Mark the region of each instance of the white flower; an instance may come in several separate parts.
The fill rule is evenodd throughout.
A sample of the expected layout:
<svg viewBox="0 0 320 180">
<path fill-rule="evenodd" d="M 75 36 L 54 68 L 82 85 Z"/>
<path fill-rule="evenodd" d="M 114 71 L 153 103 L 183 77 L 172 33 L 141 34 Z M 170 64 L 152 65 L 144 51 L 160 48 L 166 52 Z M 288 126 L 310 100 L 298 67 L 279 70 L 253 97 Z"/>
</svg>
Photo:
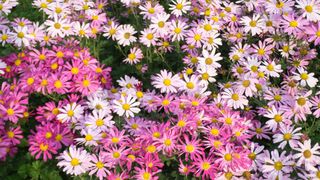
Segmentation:
<svg viewBox="0 0 320 180">
<path fill-rule="evenodd" d="M 241 23 L 245 26 L 244 29 L 244 30 L 247 34 L 250 30 L 252 35 L 253 36 L 257 34 L 259 35 L 262 31 L 263 27 L 264 29 L 264 24 L 263 19 L 260 19 L 260 15 L 256 14 L 251 18 L 247 16 L 246 16 L 241 19 Z"/>
<path fill-rule="evenodd" d="M 216 53 L 216 49 L 214 49 L 209 53 L 207 50 L 203 49 L 202 53 L 203 57 L 199 57 L 199 62 L 201 65 L 208 66 L 214 68 L 218 68 L 222 66 L 216 61 L 218 61 L 222 60 L 221 54 L 220 53 Z"/>
<path fill-rule="evenodd" d="M 320 2 L 317 0 L 297 0 L 296 3 L 297 3 L 296 7 L 300 9 L 301 9 L 302 15 L 302 16 L 307 18 L 307 20 L 316 22 L 320 20 Z"/>
<path fill-rule="evenodd" d="M 272 77 L 280 77 L 279 72 L 280 74 L 283 70 L 281 69 L 281 65 L 279 64 L 280 65 L 276 65 L 274 61 L 270 62 L 263 62 L 263 66 L 260 66 L 259 70 L 262 71 L 268 75 Z"/>
<path fill-rule="evenodd" d="M 172 12 L 171 13 L 178 17 L 183 15 L 181 14 L 184 13 L 185 13 L 191 9 L 191 2 L 190 2 L 186 0 L 178 0 L 172 4 L 168 5 L 171 7 L 169 8 Z"/>
<path fill-rule="evenodd" d="M 58 114 L 57 119 L 61 121 L 62 123 L 71 121 L 72 122 L 76 122 L 77 120 L 83 116 L 84 108 L 80 105 L 75 104 L 77 103 L 70 103 L 72 104 L 68 104 L 62 108 L 59 108 L 59 110 L 60 114 Z"/>
<path fill-rule="evenodd" d="M 137 107 L 140 105 L 140 102 L 136 102 L 136 98 L 131 96 L 130 93 L 127 97 L 121 96 L 121 100 L 113 100 L 114 104 L 113 109 L 114 107 L 114 112 L 116 112 L 119 116 L 126 115 L 126 117 L 134 117 L 134 113 L 139 113 L 140 111 L 141 110 Z"/>
<path fill-rule="evenodd" d="M 130 25 L 127 24 L 119 26 L 119 28 L 116 33 L 116 35 L 115 37 L 118 42 L 119 45 L 127 46 L 134 42 L 136 42 L 137 38 L 133 35 L 136 33 L 135 28 Z"/>
<path fill-rule="evenodd" d="M 69 151 L 67 150 L 66 150 L 56 159 L 60 160 L 57 165 L 58 166 L 64 170 L 67 174 L 75 175 L 79 175 L 85 173 L 87 173 L 86 172 L 90 166 L 90 156 L 88 152 L 79 148 L 78 149 L 74 146 L 73 145 L 69 147 Z"/>
<path fill-rule="evenodd" d="M 47 30 L 48 34 L 54 37 L 58 36 L 62 38 L 71 33 L 71 26 L 72 24 L 66 19 L 60 17 L 60 18 L 56 15 L 55 14 L 53 20 L 49 20 L 49 19 L 44 22 L 45 25 L 48 26 Z"/>
<path fill-rule="evenodd" d="M 28 32 L 28 30 L 27 26 L 22 27 L 20 26 L 16 27 L 14 27 L 14 32 L 10 32 L 9 37 L 10 41 L 14 43 L 15 45 L 19 47 L 24 46 L 29 46 L 31 38 L 32 38 Z"/>
<path fill-rule="evenodd" d="M 311 148 L 311 140 L 309 139 L 310 140 L 306 140 L 302 143 L 298 142 L 298 147 L 294 148 L 298 153 L 294 155 L 293 154 L 293 158 L 298 159 L 297 164 L 297 166 L 299 166 L 303 164 L 305 165 L 305 169 L 308 170 L 315 170 L 315 166 L 318 165 L 319 165 L 320 159 L 320 148 L 317 142 L 314 146 L 314 147 Z"/>
<path fill-rule="evenodd" d="M 274 143 L 278 143 L 281 142 L 279 146 L 278 147 L 282 149 L 284 149 L 287 144 L 288 142 L 291 148 L 292 148 L 296 147 L 301 137 L 302 133 L 299 133 L 299 132 L 301 129 L 301 127 L 294 129 L 294 127 L 287 125 L 281 125 L 280 128 L 280 133 L 273 135 L 273 141 Z"/>
<path fill-rule="evenodd" d="M 303 86 L 303 87 L 307 85 L 311 87 L 315 87 L 318 81 L 318 79 L 314 77 L 313 78 L 314 74 L 315 73 L 311 73 L 307 74 L 309 73 L 304 69 L 300 67 L 299 66 L 298 71 L 300 73 L 294 73 L 295 75 L 293 78 L 298 81 L 300 81 L 301 86 Z"/>
<path fill-rule="evenodd" d="M 225 89 L 223 93 L 222 91 L 222 98 L 226 101 L 228 106 L 231 107 L 235 108 L 235 109 L 239 108 L 244 109 L 244 106 L 248 105 L 248 101 L 243 95 L 238 92 L 235 91 L 231 89 Z"/>
<path fill-rule="evenodd" d="M 88 101 L 86 102 L 88 107 L 89 108 L 93 110 L 94 111 L 99 111 L 101 110 L 109 114 L 111 113 L 111 107 L 107 100 L 100 97 L 94 96 L 88 96 Z"/>
<path fill-rule="evenodd" d="M 264 174 L 264 176 L 268 178 L 273 180 L 278 178 L 279 180 L 286 179 L 282 176 L 284 176 L 284 173 L 289 173 L 292 171 L 292 167 L 291 166 L 295 163 L 291 160 L 292 156 L 290 155 L 286 155 L 286 151 L 282 151 L 282 152 L 279 156 L 279 154 L 278 150 L 275 150 L 271 152 L 271 158 L 269 157 L 266 158 L 265 161 L 264 165 L 262 167 L 262 171 Z"/>
<path fill-rule="evenodd" d="M 101 131 L 105 131 L 111 128 L 115 122 L 111 120 L 112 118 L 112 116 L 108 113 L 106 111 L 100 110 L 98 111 L 94 111 L 85 119 L 87 119 L 85 123 L 87 127 L 93 129 L 97 129 Z"/>
<path fill-rule="evenodd" d="M 173 76 L 172 73 L 173 72 L 167 72 L 166 70 L 162 70 L 161 69 L 160 74 L 156 74 L 156 75 L 152 77 L 152 85 L 156 88 L 160 89 L 161 93 L 175 93 L 177 92 L 177 88 L 181 86 L 182 84 L 182 82 L 178 74 L 177 74 Z"/>
<path fill-rule="evenodd" d="M 87 129 L 82 129 L 81 134 L 81 135 L 85 137 L 79 138 L 75 138 L 75 141 L 79 142 L 77 143 L 79 144 L 83 144 L 87 146 L 96 146 L 99 144 L 96 142 L 102 139 L 101 131 L 97 129 L 89 128 Z"/>
<path fill-rule="evenodd" d="M 4 70 L 7 66 L 5 62 L 3 62 L 0 58 L 0 74 L 4 74 L 3 68 Z"/>
</svg>

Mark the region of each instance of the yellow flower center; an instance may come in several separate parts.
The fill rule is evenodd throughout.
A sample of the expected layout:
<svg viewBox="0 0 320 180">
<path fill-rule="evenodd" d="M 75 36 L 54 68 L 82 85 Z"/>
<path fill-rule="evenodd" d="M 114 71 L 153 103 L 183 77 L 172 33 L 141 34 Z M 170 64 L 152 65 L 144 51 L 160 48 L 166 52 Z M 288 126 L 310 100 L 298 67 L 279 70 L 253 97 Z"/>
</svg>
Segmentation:
<svg viewBox="0 0 320 180">
<path fill-rule="evenodd" d="M 8 108 L 10 109 L 7 109 L 7 115 L 10 116 L 14 115 L 15 113 L 15 112 L 12 108 Z"/>
<path fill-rule="evenodd" d="M 150 146 L 147 146 L 146 150 L 148 151 L 146 152 L 153 153 L 156 151 L 156 147 L 153 145 L 148 145 Z"/>
<path fill-rule="evenodd" d="M 207 170 L 210 169 L 211 166 L 209 162 L 203 162 L 202 167 L 203 170 Z"/>
<path fill-rule="evenodd" d="M 128 56 L 128 60 L 129 58 L 132 62 L 136 57 L 136 55 L 134 53 L 130 53 Z"/>
<path fill-rule="evenodd" d="M 71 163 L 72 166 L 74 167 L 79 165 L 80 164 L 79 159 L 75 158 L 72 158 Z"/>
<path fill-rule="evenodd" d="M 13 131 L 9 131 L 8 130 L 7 135 L 9 138 L 13 138 L 15 135 Z"/>
<path fill-rule="evenodd" d="M 278 171 L 282 170 L 283 166 L 283 164 L 279 161 L 278 161 L 274 163 L 274 168 Z"/>
<path fill-rule="evenodd" d="M 131 126 L 131 128 L 136 130 L 139 126 L 138 125 L 137 123 L 133 123 Z"/>
<path fill-rule="evenodd" d="M 228 153 L 224 155 L 224 159 L 227 161 L 231 161 L 232 159 L 232 155 L 229 153 Z"/>
<path fill-rule="evenodd" d="M 306 104 L 306 99 L 302 97 L 297 99 L 297 104 L 301 106 L 302 106 Z"/>
<path fill-rule="evenodd" d="M 150 180 L 151 178 L 151 174 L 147 172 L 144 172 L 142 176 L 143 176 L 143 180 Z"/>
<path fill-rule="evenodd" d="M 288 141 L 292 138 L 292 134 L 290 133 L 286 133 L 283 135 L 283 139 L 287 141 Z"/>
<path fill-rule="evenodd" d="M 39 146 L 40 150 L 43 151 L 47 151 L 48 147 L 48 145 L 46 144 L 41 143 Z"/>
<path fill-rule="evenodd" d="M 248 158 L 252 160 L 255 160 L 256 158 L 256 154 L 254 152 L 250 152 L 252 153 L 248 154 Z"/>
<path fill-rule="evenodd" d="M 274 71 L 274 66 L 272 64 L 268 64 L 267 69 L 267 70 L 272 71 Z"/>
<path fill-rule="evenodd" d="M 85 80 L 84 79 L 82 83 L 84 87 L 86 87 L 90 86 L 90 81 L 86 79 Z"/>
<path fill-rule="evenodd" d="M 265 54 L 265 50 L 260 48 L 259 50 L 258 48 L 258 54 L 260 55 L 264 55 Z"/>
<path fill-rule="evenodd" d="M 282 122 L 282 118 L 283 119 L 281 115 L 280 114 L 276 114 L 274 117 L 274 119 L 277 123 Z"/>
<path fill-rule="evenodd" d="M 131 108 L 129 104 L 126 103 L 122 105 L 122 108 L 125 110 L 129 110 Z"/>
<path fill-rule="evenodd" d="M 152 7 L 148 9 L 148 11 L 150 14 L 154 14 L 155 13 L 155 9 Z"/>
<path fill-rule="evenodd" d="M 170 146 L 172 143 L 173 142 L 169 139 L 165 139 L 164 142 L 165 147 L 166 146 Z"/>
<path fill-rule="evenodd" d="M 96 126 L 101 127 L 103 124 L 104 126 L 104 121 L 101 119 L 97 119 L 95 123 L 96 123 Z"/>
<path fill-rule="evenodd" d="M 50 132 L 46 132 L 45 137 L 46 139 L 50 139 L 52 137 L 52 133 Z"/>
<path fill-rule="evenodd" d="M 129 39 L 131 36 L 131 34 L 127 32 L 127 33 L 124 34 L 124 38 L 127 39 Z"/>
<path fill-rule="evenodd" d="M 163 21 L 159 21 L 158 24 L 159 27 L 162 28 L 164 27 L 165 23 Z"/>
<path fill-rule="evenodd" d="M 235 93 L 233 95 L 232 93 L 232 97 L 231 95 L 232 100 L 237 101 L 239 100 L 239 95 Z"/>
<path fill-rule="evenodd" d="M 210 58 L 207 58 L 206 57 L 205 62 L 207 65 L 211 65 L 213 62 L 214 61 Z"/>
<path fill-rule="evenodd" d="M 179 120 L 177 124 L 178 127 L 185 127 L 186 126 L 186 122 L 183 120 Z"/>
<path fill-rule="evenodd" d="M 59 29 L 61 28 L 61 24 L 59 23 L 55 23 L 54 26 L 54 28 Z"/>
<path fill-rule="evenodd" d="M 102 169 L 104 166 L 104 164 L 100 161 L 99 160 L 96 164 L 96 166 L 98 169 Z"/>
<path fill-rule="evenodd" d="M 294 20 L 290 22 L 289 25 L 289 26 L 294 28 L 298 26 L 298 22 Z"/>
<path fill-rule="evenodd" d="M 249 25 L 252 27 L 256 27 L 257 23 L 257 22 L 253 20 L 249 22 Z"/>
<path fill-rule="evenodd" d="M 67 114 L 69 117 L 73 117 L 74 113 L 74 111 L 73 110 L 69 110 L 68 112 L 67 110 Z"/>
<path fill-rule="evenodd" d="M 312 152 L 310 150 L 306 150 L 303 152 L 303 156 L 307 159 L 308 159 L 312 156 Z"/>
<path fill-rule="evenodd" d="M 201 35 L 200 34 L 196 34 L 194 37 L 194 40 L 198 41 L 201 40 Z"/>
<path fill-rule="evenodd" d="M 146 37 L 148 40 L 152 40 L 154 36 L 152 33 L 148 33 Z"/>
<path fill-rule="evenodd" d="M 244 80 L 242 83 L 243 86 L 245 87 L 249 87 L 250 85 L 250 81 L 248 80 Z"/>
<path fill-rule="evenodd" d="M 210 132 L 212 134 L 210 135 L 217 136 L 220 134 L 220 133 L 218 129 L 214 128 L 212 128 Z"/>
<path fill-rule="evenodd" d="M 61 134 L 57 134 L 55 138 L 56 141 L 61 141 L 62 139 L 62 135 Z"/>
<path fill-rule="evenodd" d="M 117 159 L 118 158 L 120 157 L 120 153 L 118 152 L 113 152 L 113 157 Z"/>
<path fill-rule="evenodd" d="M 194 152 L 195 149 L 193 145 L 192 144 L 188 144 L 185 148 L 186 152 L 190 153 Z"/>
<path fill-rule="evenodd" d="M 71 70 L 71 72 L 73 75 L 77 75 L 79 73 L 79 69 L 77 67 L 73 67 Z"/>
<path fill-rule="evenodd" d="M 188 82 L 186 85 L 188 89 L 193 89 L 194 87 L 194 83 L 192 82 Z"/>
<path fill-rule="evenodd" d="M 170 101 L 166 99 L 165 98 L 162 102 L 163 107 L 164 106 L 168 106 L 170 103 Z"/>
<path fill-rule="evenodd" d="M 177 4 L 176 5 L 176 9 L 181 10 L 183 9 L 183 4 L 179 3 Z"/>
<path fill-rule="evenodd" d="M 309 5 L 305 6 L 305 8 L 306 12 L 310 13 L 313 12 L 313 7 L 310 5 Z"/>
<path fill-rule="evenodd" d="M 174 30 L 174 31 L 176 34 L 180 34 L 182 30 L 180 29 L 182 28 L 176 27 Z"/>
<path fill-rule="evenodd" d="M 300 78 L 303 80 L 307 80 L 308 78 L 308 74 L 306 73 L 301 73 Z"/>
<path fill-rule="evenodd" d="M 170 86 L 171 84 L 171 80 L 169 79 L 165 79 L 164 78 L 163 83 L 165 86 Z"/>
<path fill-rule="evenodd" d="M 160 132 L 154 132 L 153 135 L 153 137 L 158 138 L 161 136 Z"/>
</svg>

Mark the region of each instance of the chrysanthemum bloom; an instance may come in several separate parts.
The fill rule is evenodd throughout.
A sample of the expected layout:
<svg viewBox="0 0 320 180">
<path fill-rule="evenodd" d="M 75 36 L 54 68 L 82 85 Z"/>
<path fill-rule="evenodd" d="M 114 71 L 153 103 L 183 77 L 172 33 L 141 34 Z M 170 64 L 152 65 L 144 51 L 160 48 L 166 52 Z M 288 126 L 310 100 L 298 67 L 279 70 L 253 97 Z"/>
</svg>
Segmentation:
<svg viewBox="0 0 320 180">
<path fill-rule="evenodd" d="M 89 174 L 89 175 L 93 175 L 94 174 L 101 180 L 105 178 L 106 178 L 107 174 L 110 174 L 110 171 L 106 168 L 108 167 L 108 163 L 106 162 L 104 157 L 102 156 L 91 155 L 90 167 L 88 168 Z"/>
<path fill-rule="evenodd" d="M 301 86 L 303 86 L 303 87 L 307 85 L 311 87 L 313 87 L 317 84 L 318 80 L 317 78 L 313 77 L 314 75 L 314 73 L 308 73 L 305 69 L 301 68 L 298 68 L 298 73 L 295 73 L 294 71 L 294 79 L 298 81 L 300 81 Z"/>
<path fill-rule="evenodd" d="M 75 122 L 82 116 L 83 112 L 83 107 L 80 105 L 75 104 L 77 103 L 71 103 L 73 104 L 68 104 L 62 108 L 59 108 L 59 115 L 57 115 L 57 119 L 61 121 L 62 122 Z"/>
<path fill-rule="evenodd" d="M 126 117 L 134 117 L 134 113 L 136 113 L 140 112 L 140 109 L 138 107 L 140 104 L 140 102 L 136 102 L 136 98 L 131 96 L 131 95 L 126 96 L 128 97 L 121 96 L 121 99 L 119 100 L 114 100 L 114 107 L 113 105 L 114 110 L 119 116 L 126 115 Z"/>
<path fill-rule="evenodd" d="M 35 159 L 40 159 L 41 155 L 43 159 L 45 161 L 47 161 L 48 159 L 52 159 L 52 154 L 57 154 L 57 150 L 52 143 L 42 142 L 32 141 L 32 138 L 31 141 L 29 139 L 29 143 L 30 145 L 29 150 L 32 156 L 35 156 Z"/>
<path fill-rule="evenodd" d="M 286 155 L 286 151 L 283 151 L 279 156 L 279 154 L 278 150 L 275 150 L 271 152 L 271 157 L 266 158 L 265 162 L 262 168 L 263 168 L 264 175 L 266 178 L 275 179 L 277 178 L 282 179 L 283 176 L 289 173 L 293 170 L 291 166 L 294 164 L 294 161 L 292 161 L 292 156 L 290 155 Z"/>
<path fill-rule="evenodd" d="M 302 135 L 302 133 L 298 132 L 302 129 L 301 127 L 294 129 L 295 128 L 287 125 L 285 125 L 281 124 L 279 130 L 280 128 L 280 133 L 273 135 L 273 142 L 276 143 L 280 143 L 279 148 L 284 149 L 287 144 L 288 143 L 291 148 L 295 148 L 297 145 Z"/>
<path fill-rule="evenodd" d="M 120 45 L 127 46 L 136 41 L 137 38 L 134 35 L 136 32 L 134 28 L 130 25 L 121 25 L 119 28 L 115 37 Z"/>
<path fill-rule="evenodd" d="M 130 53 L 128 54 L 127 58 L 123 60 L 123 62 L 128 63 L 131 65 L 136 64 L 140 62 L 142 60 L 143 56 L 141 49 L 136 47 L 134 47 L 130 49 Z"/>
<path fill-rule="evenodd" d="M 74 146 L 70 146 L 68 150 L 66 150 L 58 157 L 57 158 L 59 161 L 57 165 L 58 166 L 62 168 L 67 174 L 75 175 L 79 175 L 84 173 L 88 171 L 90 166 L 90 157 L 91 157 L 87 151 L 80 148 L 78 148 Z"/>
<path fill-rule="evenodd" d="M 152 83 L 154 87 L 160 89 L 161 93 L 175 93 L 177 92 L 177 88 L 181 86 L 182 82 L 179 76 L 180 75 L 172 75 L 172 72 L 167 72 L 167 70 L 162 70 L 161 69 L 160 74 L 157 74 L 151 78 L 153 79 Z"/>
<path fill-rule="evenodd" d="M 311 145 L 311 140 L 309 139 L 310 140 L 306 140 L 302 143 L 298 142 L 298 146 L 293 149 L 299 152 L 298 153 L 293 155 L 294 160 L 295 159 L 298 159 L 297 164 L 298 166 L 302 165 L 302 162 L 304 165 L 306 170 L 315 170 L 315 166 L 320 160 L 320 154 L 319 150 L 320 148 L 317 142 L 314 146 L 313 148 Z"/>
</svg>

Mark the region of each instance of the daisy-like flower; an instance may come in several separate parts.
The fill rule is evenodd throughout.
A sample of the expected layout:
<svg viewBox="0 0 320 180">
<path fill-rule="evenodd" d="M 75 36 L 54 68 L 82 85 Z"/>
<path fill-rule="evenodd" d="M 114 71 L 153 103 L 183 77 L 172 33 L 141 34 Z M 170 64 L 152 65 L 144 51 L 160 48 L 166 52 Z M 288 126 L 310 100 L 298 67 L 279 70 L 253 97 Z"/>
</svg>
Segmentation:
<svg viewBox="0 0 320 180">
<path fill-rule="evenodd" d="M 264 29 L 264 24 L 263 19 L 260 18 L 260 15 L 256 14 L 251 18 L 247 16 L 246 16 L 241 19 L 241 23 L 245 26 L 244 29 L 244 30 L 246 33 L 251 32 L 252 36 L 256 35 L 257 34 L 259 35 L 262 31 L 263 27 Z"/>
<path fill-rule="evenodd" d="M 291 167 L 294 163 L 295 162 L 291 160 L 292 156 L 286 154 L 286 151 L 283 151 L 279 156 L 279 154 L 278 150 L 275 150 L 271 152 L 271 157 L 267 157 L 263 166 L 262 165 L 262 170 L 265 175 L 268 179 L 283 179 L 283 175 L 291 172 L 292 171 L 292 167 Z"/>
<path fill-rule="evenodd" d="M 100 110 L 98 111 L 93 111 L 86 119 L 88 120 L 84 123 L 86 124 L 88 128 L 95 129 L 97 129 L 101 131 L 106 131 L 113 127 L 113 125 L 115 122 L 111 120 L 112 118 L 112 116 L 108 113 L 106 111 Z"/>
<path fill-rule="evenodd" d="M 189 93 L 197 92 L 200 88 L 201 90 L 199 76 L 195 75 L 193 75 L 190 77 L 187 76 L 187 74 L 184 74 L 184 80 L 182 84 L 179 89 L 179 90 L 188 92 Z"/>
<path fill-rule="evenodd" d="M 92 109 L 94 111 L 100 111 L 100 110 L 109 114 L 111 113 L 111 107 L 108 101 L 103 99 L 104 98 L 100 97 L 92 95 L 93 96 L 88 96 L 88 99 L 86 103 L 87 103 L 88 108 Z"/>
<path fill-rule="evenodd" d="M 285 112 L 278 110 L 277 110 L 275 106 L 272 106 L 272 107 L 264 116 L 271 119 L 266 122 L 266 126 L 269 127 L 274 133 L 278 128 L 279 126 L 284 125 L 284 126 L 290 124 L 291 122 L 291 121 L 284 117 L 283 114 Z"/>
<path fill-rule="evenodd" d="M 235 108 L 235 109 L 239 108 L 244 109 L 244 106 L 248 105 L 248 100 L 240 93 L 234 90 L 230 89 L 225 89 L 222 93 L 222 98 L 226 100 L 228 106 L 231 107 Z"/>
<path fill-rule="evenodd" d="M 101 155 L 97 156 L 95 155 L 91 155 L 91 160 L 89 170 L 89 175 L 97 174 L 95 175 L 101 180 L 105 178 L 106 178 L 107 174 L 110 174 L 110 171 L 106 168 L 109 167 L 107 162 L 106 162 L 104 157 Z"/>
<path fill-rule="evenodd" d="M 130 49 L 130 53 L 128 54 L 127 58 L 123 60 L 123 62 L 127 63 L 131 64 L 130 65 L 139 63 L 143 57 L 144 57 L 141 49 L 136 47 L 134 47 Z"/>
<path fill-rule="evenodd" d="M 63 38 L 64 37 L 69 34 L 71 29 L 72 24 L 65 18 L 59 17 L 56 15 L 55 14 L 53 20 L 51 20 L 49 19 L 44 22 L 45 25 L 48 26 L 47 31 L 50 36 L 54 37 L 58 36 Z"/>
<path fill-rule="evenodd" d="M 320 19 L 320 2 L 316 0 L 297 0 L 296 3 L 297 3 L 296 7 L 300 9 L 302 13 L 302 16 L 307 18 L 307 20 L 312 21 L 319 21 Z"/>
<path fill-rule="evenodd" d="M 169 5 L 169 10 L 173 11 L 171 13 L 178 17 L 181 16 L 182 16 L 183 13 L 185 13 L 191 9 L 191 2 L 187 0 L 177 0 L 172 2 L 174 3 Z"/>
<path fill-rule="evenodd" d="M 154 30 L 153 30 L 149 28 L 148 28 L 141 31 L 141 35 L 139 39 L 142 44 L 148 47 L 156 45 L 156 41 L 158 40 L 158 37 Z"/>
<path fill-rule="evenodd" d="M 294 80 L 300 81 L 301 86 L 305 87 L 307 85 L 310 87 L 315 87 L 316 83 L 317 85 L 318 79 L 312 76 L 314 76 L 314 73 L 309 73 L 308 75 L 308 72 L 303 68 L 299 67 L 298 70 L 299 73 L 295 73 L 294 71 Z"/>
<path fill-rule="evenodd" d="M 317 142 L 312 148 L 311 145 L 311 140 L 309 139 L 310 140 L 306 140 L 302 143 L 298 142 L 298 147 L 294 148 L 298 153 L 294 155 L 293 154 L 293 158 L 298 159 L 297 164 L 297 166 L 304 164 L 306 170 L 316 170 L 315 165 L 318 165 L 320 160 L 320 148 Z"/>
<path fill-rule="evenodd" d="M 128 24 L 126 24 L 124 25 L 119 26 L 119 29 L 118 29 L 116 34 L 115 37 L 119 45 L 127 46 L 134 42 L 136 42 L 137 38 L 133 35 L 136 33 L 135 28 Z"/>
<path fill-rule="evenodd" d="M 176 41 L 174 40 L 180 41 L 184 40 L 185 36 L 186 36 L 187 26 L 186 22 L 180 20 L 174 21 L 176 20 L 172 20 L 171 23 L 171 25 L 169 29 L 170 29 L 170 36 L 172 37 L 172 41 Z"/>
<path fill-rule="evenodd" d="M 126 117 L 134 117 L 134 113 L 136 113 L 140 112 L 140 110 L 138 106 L 140 105 L 140 102 L 136 102 L 136 98 L 132 96 L 130 94 L 126 97 L 122 95 L 120 100 L 113 100 L 114 104 L 113 108 L 116 113 L 120 116 L 124 115 L 125 113 Z"/>
<path fill-rule="evenodd" d="M 90 27 L 88 23 L 86 23 L 74 22 L 72 27 L 73 27 L 74 34 L 80 37 L 84 37 L 88 38 L 89 36 L 90 31 Z"/>
<path fill-rule="evenodd" d="M 279 148 L 284 149 L 288 142 L 291 148 L 295 148 L 297 145 L 302 135 L 302 133 L 298 132 L 303 128 L 299 127 L 295 129 L 294 128 L 293 126 L 284 125 L 280 125 L 280 133 L 273 135 L 273 142 L 276 143 L 280 143 Z"/>
<path fill-rule="evenodd" d="M 91 128 L 87 128 L 89 129 L 84 129 L 81 131 L 81 135 L 85 137 L 79 138 L 75 138 L 75 141 L 79 143 L 77 144 L 83 144 L 87 146 L 97 146 L 98 144 L 97 142 L 102 139 L 102 136 L 100 130 Z"/>
<path fill-rule="evenodd" d="M 22 27 L 20 26 L 16 27 L 14 27 L 14 31 L 9 33 L 9 37 L 10 41 L 12 41 L 16 46 L 20 47 L 25 46 L 29 46 L 31 38 L 32 38 L 28 32 L 28 30 L 27 26 Z"/>
<path fill-rule="evenodd" d="M 164 36 L 166 35 L 168 31 L 169 23 L 167 22 L 170 16 L 169 14 L 165 13 L 160 13 L 151 18 L 151 23 L 150 28 L 155 31 L 158 35 L 163 37 Z"/>
<path fill-rule="evenodd" d="M 305 32 L 309 35 L 308 41 L 310 42 L 314 42 L 315 46 L 316 45 L 320 44 L 320 22 L 317 23 L 308 27 Z M 0 40 L 1 42 L 1 38 Z"/>
<path fill-rule="evenodd" d="M 174 75 L 172 75 L 172 72 L 167 72 L 167 70 L 162 70 L 161 69 L 160 74 L 157 74 L 152 77 L 152 85 L 156 88 L 160 89 L 161 93 L 176 93 L 178 88 L 182 85 L 182 82 L 178 74 Z"/>
<path fill-rule="evenodd" d="M 87 171 L 90 166 L 90 157 L 91 157 L 87 151 L 85 150 L 83 150 L 72 145 L 72 146 L 69 147 L 69 150 L 66 150 L 58 157 L 57 158 L 59 161 L 57 165 L 57 166 L 62 167 L 63 167 L 63 171 L 64 171 L 68 174 L 75 175 L 79 175 L 84 173 L 87 172 Z"/>
<path fill-rule="evenodd" d="M 216 61 L 218 61 L 222 60 L 221 53 L 216 53 L 216 49 L 213 49 L 210 53 L 206 50 L 204 49 L 202 52 L 203 57 L 199 57 L 199 62 L 201 65 L 208 66 L 214 68 L 218 68 L 222 66 Z"/>
<path fill-rule="evenodd" d="M 77 103 L 70 103 L 66 105 L 62 108 L 59 108 L 59 110 L 60 114 L 57 115 L 57 119 L 61 121 L 62 123 L 67 122 L 75 122 L 80 118 L 81 118 L 84 111 L 84 108 L 80 105 L 75 104 Z"/>
<path fill-rule="evenodd" d="M 279 72 L 280 74 L 283 70 L 281 69 L 281 65 L 279 64 L 277 65 L 274 61 L 268 62 L 266 62 L 264 61 L 262 66 L 260 66 L 259 70 L 262 71 L 268 75 L 272 77 L 280 77 Z"/>
</svg>

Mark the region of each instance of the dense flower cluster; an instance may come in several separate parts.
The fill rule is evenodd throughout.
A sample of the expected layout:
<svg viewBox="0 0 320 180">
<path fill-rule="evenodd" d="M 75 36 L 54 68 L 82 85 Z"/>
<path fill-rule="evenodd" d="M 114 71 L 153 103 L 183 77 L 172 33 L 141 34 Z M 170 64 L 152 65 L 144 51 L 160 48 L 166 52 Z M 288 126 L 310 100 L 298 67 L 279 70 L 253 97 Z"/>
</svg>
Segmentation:
<svg viewBox="0 0 320 180">
<path fill-rule="evenodd" d="M 32 5 L 44 14 L 41 23 L 22 18 L 14 18 L 10 21 L 8 15 L 13 7 L 18 5 L 17 0 L 0 1 L 0 43 L 4 46 L 14 46 L 21 51 L 0 58 L 0 74 L 4 79 L 0 91 L 0 158 L 4 160 L 7 155 L 14 155 L 24 131 L 28 131 L 29 152 L 37 159 L 58 159 L 57 166 L 70 175 L 94 175 L 100 179 L 157 179 L 168 166 L 165 162 L 173 162 L 179 165 L 173 170 L 186 177 L 193 176 L 208 179 L 314 179 L 320 179 L 320 148 L 317 142 L 309 137 L 308 130 L 320 116 L 320 96 L 318 82 L 320 31 L 320 2 L 316 0 L 239 0 L 235 1 L 199 0 L 144 1 L 140 0 L 81 0 L 59 1 L 34 0 Z M 135 73 L 143 76 L 157 59 L 169 69 L 159 69 L 149 77 L 140 78 L 125 73 L 111 85 L 111 68 L 105 66 L 89 54 L 99 55 L 103 49 L 98 50 L 100 41 L 106 41 L 122 53 L 122 62 L 128 66 L 135 65 L 139 71 Z M 20 122 L 32 118 L 37 121 L 36 129 L 29 131 L 20 127 Z M 39 94 L 47 99 L 34 107 L 30 97 Z M 182 70 L 171 69 L 172 65 L 181 62 Z M 167 59 L 173 55 L 180 59 Z"/>
</svg>

